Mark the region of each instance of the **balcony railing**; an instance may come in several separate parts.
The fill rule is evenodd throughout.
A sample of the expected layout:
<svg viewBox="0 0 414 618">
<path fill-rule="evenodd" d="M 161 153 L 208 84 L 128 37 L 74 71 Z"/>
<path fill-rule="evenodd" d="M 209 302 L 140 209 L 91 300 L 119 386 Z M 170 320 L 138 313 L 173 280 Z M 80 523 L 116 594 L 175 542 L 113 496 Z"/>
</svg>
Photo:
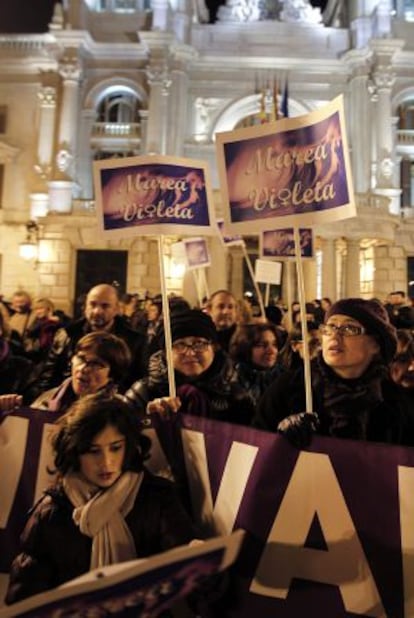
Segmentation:
<svg viewBox="0 0 414 618">
<path fill-rule="evenodd" d="M 413 146 L 414 148 L 414 130 L 405 130 L 407 129 L 401 130 L 401 129 L 397 131 L 397 137 L 398 145 L 401 146 Z"/>
<path fill-rule="evenodd" d="M 96 138 L 115 138 L 136 139 L 140 139 L 141 136 L 140 123 L 119 123 L 97 122 L 93 124 L 92 132 L 92 136 Z"/>
</svg>

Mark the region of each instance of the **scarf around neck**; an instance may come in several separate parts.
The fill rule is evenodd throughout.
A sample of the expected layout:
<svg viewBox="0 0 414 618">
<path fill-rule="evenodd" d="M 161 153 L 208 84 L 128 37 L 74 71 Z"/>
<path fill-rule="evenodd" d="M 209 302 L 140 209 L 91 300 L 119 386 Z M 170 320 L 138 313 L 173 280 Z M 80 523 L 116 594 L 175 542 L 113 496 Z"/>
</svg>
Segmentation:
<svg viewBox="0 0 414 618">
<path fill-rule="evenodd" d="M 323 399 L 323 405 L 325 416 L 329 421 L 328 434 L 335 437 L 366 440 L 368 425 L 371 413 L 383 400 L 381 384 L 385 374 L 385 368 L 380 363 L 374 362 L 370 365 L 363 375 L 354 379 L 342 379 L 324 363 L 323 359 L 319 356 L 313 375 L 313 384 L 322 387 Z"/>
<path fill-rule="evenodd" d="M 92 546 L 90 568 L 94 569 L 103 566 L 131 560 L 136 558 L 136 550 L 133 538 L 126 523 L 125 518 L 131 510 L 134 504 L 143 479 L 143 472 L 137 473 L 126 470 L 114 484 L 107 489 L 97 491 L 97 487 L 87 481 L 80 475 L 76 473 L 67 473 L 63 479 L 63 488 L 74 508 L 72 516 L 74 522 L 79 528 L 81 533 L 92 538 Z"/>
</svg>

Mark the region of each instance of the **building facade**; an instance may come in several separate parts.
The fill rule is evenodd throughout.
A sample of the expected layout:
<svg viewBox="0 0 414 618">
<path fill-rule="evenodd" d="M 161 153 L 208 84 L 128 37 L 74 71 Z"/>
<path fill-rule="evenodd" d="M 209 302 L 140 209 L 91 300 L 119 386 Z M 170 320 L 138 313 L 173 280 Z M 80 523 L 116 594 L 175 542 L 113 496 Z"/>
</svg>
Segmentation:
<svg viewBox="0 0 414 618">
<path fill-rule="evenodd" d="M 98 159 L 156 153 L 206 160 L 212 172 L 217 217 L 223 210 L 215 158 L 215 134 L 242 126 L 250 116 L 260 113 L 267 86 L 276 84 L 276 102 L 281 108 L 284 87 L 288 95 L 288 116 L 300 115 L 320 107 L 342 93 L 344 100 L 357 212 L 356 218 L 314 228 L 316 256 L 304 264 L 306 298 L 356 296 L 385 298 L 392 290 L 401 289 L 414 296 L 414 183 L 414 2 L 408 0 L 328 1 L 323 12 L 304 0 L 264 3 L 257 0 L 229 0 L 218 8 L 214 24 L 203 0 L 70 0 L 57 5 L 47 33 L 28 35 L 0 35 L 0 293 L 7 298 L 20 287 L 37 296 L 49 296 L 59 308 L 73 314 L 77 298 L 96 280 L 116 281 L 127 292 L 160 292 L 158 239 L 146 236 L 109 241 L 100 237 L 95 213 L 92 162 Z M 237 247 L 225 250 L 217 237 L 208 240 L 212 263 L 205 275 L 209 291 L 228 286 L 239 297 L 247 287 L 243 252 Z M 197 300 L 195 284 L 189 273 L 176 275 L 171 247 L 177 237 L 166 241 L 164 265 L 168 289 Z M 285 263 L 280 293 L 286 302 L 296 297 L 295 264 Z M 245 238 L 253 260 L 258 250 L 258 238 Z M 21 258 L 22 251 L 35 249 L 35 257 Z"/>
</svg>

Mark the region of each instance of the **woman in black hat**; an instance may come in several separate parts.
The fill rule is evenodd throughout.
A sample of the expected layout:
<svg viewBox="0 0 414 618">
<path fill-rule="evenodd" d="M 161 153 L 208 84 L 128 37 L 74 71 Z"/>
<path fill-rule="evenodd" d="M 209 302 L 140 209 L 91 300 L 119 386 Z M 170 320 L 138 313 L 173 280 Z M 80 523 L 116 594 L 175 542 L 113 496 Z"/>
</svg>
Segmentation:
<svg viewBox="0 0 414 618">
<path fill-rule="evenodd" d="M 324 323 L 320 328 L 322 339 L 322 350 L 311 365 L 312 413 L 306 412 L 303 368 L 283 374 L 270 386 L 264 394 L 253 422 L 254 426 L 265 430 L 282 432 L 298 447 L 307 445 L 313 432 L 326 436 L 409 445 L 414 445 L 414 420 L 411 408 L 402 391 L 389 377 L 389 364 L 395 353 L 397 342 L 395 328 L 391 325 L 386 310 L 378 301 L 355 298 L 348 298 L 335 302 L 326 314 Z"/>
<path fill-rule="evenodd" d="M 148 376 L 136 382 L 125 394 L 125 398 L 140 416 L 154 412 L 182 412 L 239 424 L 250 425 L 254 410 L 253 401 L 239 383 L 237 373 L 230 358 L 217 344 L 217 331 L 210 316 L 198 309 L 191 309 L 171 315 L 172 360 L 174 368 L 177 397 L 172 399 L 169 395 L 169 389 L 166 358 L 164 349 L 158 351 L 150 357 Z"/>
</svg>

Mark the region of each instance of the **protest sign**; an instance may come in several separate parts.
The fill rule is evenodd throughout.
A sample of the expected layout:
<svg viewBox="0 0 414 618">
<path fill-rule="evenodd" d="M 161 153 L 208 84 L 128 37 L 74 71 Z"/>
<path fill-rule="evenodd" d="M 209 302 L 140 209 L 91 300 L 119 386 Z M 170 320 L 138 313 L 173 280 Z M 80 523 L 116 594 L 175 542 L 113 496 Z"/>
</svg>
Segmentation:
<svg viewBox="0 0 414 618">
<path fill-rule="evenodd" d="M 193 269 L 204 268 L 210 266 L 211 262 L 210 256 L 206 240 L 205 238 L 185 238 L 183 241 L 185 256 L 188 269 L 193 270 Z"/>
<path fill-rule="evenodd" d="M 284 229 L 266 230 L 262 231 L 260 238 L 260 255 L 264 258 L 275 258 L 279 260 L 284 259 L 295 258 L 294 228 L 282 228 Z M 314 257 L 313 240 L 313 233 L 311 228 L 299 228 L 300 248 L 301 259 Z"/>
<path fill-rule="evenodd" d="M 266 260 L 257 259 L 255 263 L 255 278 L 257 282 L 269 284 L 280 285 L 281 281 L 282 271 L 282 264 L 279 262 L 273 262 Z"/>
<path fill-rule="evenodd" d="M 206 235 L 215 233 L 213 201 L 209 170 L 206 163 L 194 160 L 160 155 L 153 155 L 116 159 L 110 159 L 94 162 L 94 180 L 96 207 L 100 229 L 106 237 L 121 239 L 131 235 L 184 234 L 199 234 Z"/>
<path fill-rule="evenodd" d="M 140 618 L 154 618 L 175 605 L 181 599 L 185 599 L 210 577 L 229 567 L 238 555 L 243 537 L 243 531 L 237 531 L 230 535 L 217 537 L 193 546 L 183 546 L 156 555 L 150 558 L 130 561 L 96 569 L 53 590 L 33 596 L 0 611 L 0 618 L 57 618 L 71 616 L 78 618 L 88 618 L 92 616 L 140 616 Z"/>
<path fill-rule="evenodd" d="M 355 215 L 355 209 L 351 173 L 344 118 L 343 99 L 341 95 L 322 108 L 300 117 L 290 118 L 262 125 L 216 134 L 216 148 L 220 182 L 223 197 L 225 226 L 228 233 L 250 234 L 268 228 L 271 219 L 273 223 L 277 217 L 280 221 L 280 227 L 292 225 L 296 226 L 330 222 Z"/>
<path fill-rule="evenodd" d="M 217 219 L 217 225 L 220 239 L 222 243 L 225 247 L 234 246 L 239 246 L 245 243 L 241 235 L 236 235 L 232 236 L 227 234 L 225 230 L 224 223 L 224 219 Z"/>
</svg>

